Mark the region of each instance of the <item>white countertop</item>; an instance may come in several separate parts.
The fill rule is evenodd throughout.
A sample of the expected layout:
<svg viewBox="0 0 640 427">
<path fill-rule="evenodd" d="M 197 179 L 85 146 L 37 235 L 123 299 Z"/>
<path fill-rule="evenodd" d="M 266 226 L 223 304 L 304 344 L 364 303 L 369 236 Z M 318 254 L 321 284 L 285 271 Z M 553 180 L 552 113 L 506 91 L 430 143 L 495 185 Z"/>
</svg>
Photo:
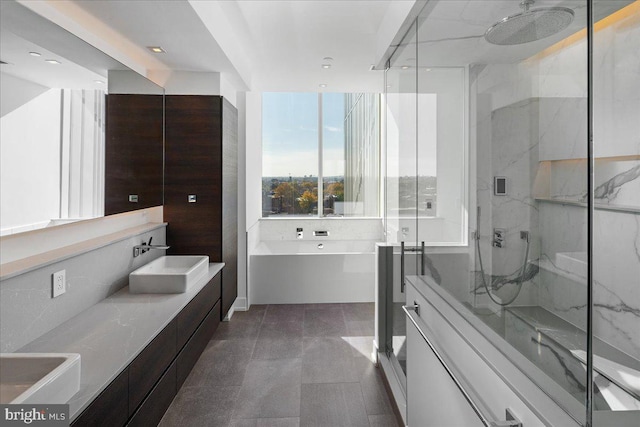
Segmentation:
<svg viewBox="0 0 640 427">
<path fill-rule="evenodd" d="M 60 325 L 17 351 L 24 353 L 42 352 L 51 353 L 79 353 L 81 357 L 81 382 L 80 391 L 68 402 L 70 406 L 70 421 L 76 418 L 134 359 L 170 322 L 223 267 L 224 263 L 210 263 L 207 275 L 186 292 L 179 294 L 130 294 L 128 286 Z"/>
</svg>

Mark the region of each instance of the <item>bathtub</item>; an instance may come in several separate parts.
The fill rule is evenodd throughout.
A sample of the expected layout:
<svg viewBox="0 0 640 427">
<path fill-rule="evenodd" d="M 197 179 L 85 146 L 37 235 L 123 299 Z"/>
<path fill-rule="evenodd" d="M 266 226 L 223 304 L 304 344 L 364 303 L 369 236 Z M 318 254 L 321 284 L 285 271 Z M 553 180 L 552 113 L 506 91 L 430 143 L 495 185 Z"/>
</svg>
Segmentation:
<svg viewBox="0 0 640 427">
<path fill-rule="evenodd" d="M 347 241 L 314 239 L 299 241 L 262 241 L 251 251 L 249 267 L 249 292 L 251 304 L 329 303 L 350 302 L 373 302 L 375 290 L 374 276 L 375 272 L 375 241 Z"/>
</svg>

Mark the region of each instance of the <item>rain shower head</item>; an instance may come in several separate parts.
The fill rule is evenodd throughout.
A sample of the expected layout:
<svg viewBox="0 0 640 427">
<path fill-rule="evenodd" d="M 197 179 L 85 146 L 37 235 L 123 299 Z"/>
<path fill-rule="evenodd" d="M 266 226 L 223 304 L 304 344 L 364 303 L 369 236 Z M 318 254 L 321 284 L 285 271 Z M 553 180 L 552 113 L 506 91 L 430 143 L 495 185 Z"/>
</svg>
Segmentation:
<svg viewBox="0 0 640 427">
<path fill-rule="evenodd" d="M 487 42 L 498 45 L 516 45 L 530 42 L 546 38 L 563 30 L 570 25 L 574 17 L 574 10 L 563 7 L 548 7 L 533 9 L 529 7 L 535 2 L 532 0 L 524 0 L 519 5 L 525 10 L 520 13 L 509 16 L 494 24 L 486 31 L 484 36 Z"/>
</svg>

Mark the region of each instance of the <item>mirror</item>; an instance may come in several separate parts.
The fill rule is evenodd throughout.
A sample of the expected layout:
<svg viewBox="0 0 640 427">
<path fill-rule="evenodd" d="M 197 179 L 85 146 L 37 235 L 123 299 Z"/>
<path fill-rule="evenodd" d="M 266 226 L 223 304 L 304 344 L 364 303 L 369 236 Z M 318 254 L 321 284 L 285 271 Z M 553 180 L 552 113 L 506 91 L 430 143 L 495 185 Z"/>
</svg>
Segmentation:
<svg viewBox="0 0 640 427">
<path fill-rule="evenodd" d="M 0 8 L 0 51 L 2 63 L 0 70 L 0 236 L 133 210 L 162 205 L 164 90 L 112 58 L 63 29 L 14 1 L 2 1 Z"/>
</svg>

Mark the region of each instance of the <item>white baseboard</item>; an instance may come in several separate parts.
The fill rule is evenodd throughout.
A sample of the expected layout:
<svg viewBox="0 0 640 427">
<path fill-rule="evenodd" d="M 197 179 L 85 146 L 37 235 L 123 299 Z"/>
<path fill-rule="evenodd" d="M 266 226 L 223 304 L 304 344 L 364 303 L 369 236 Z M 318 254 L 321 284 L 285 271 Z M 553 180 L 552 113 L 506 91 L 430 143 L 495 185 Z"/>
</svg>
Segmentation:
<svg viewBox="0 0 640 427">
<path fill-rule="evenodd" d="M 233 310 L 238 311 L 248 311 L 249 307 L 247 305 L 247 298 L 245 297 L 237 297 L 232 307 Z"/>
</svg>

